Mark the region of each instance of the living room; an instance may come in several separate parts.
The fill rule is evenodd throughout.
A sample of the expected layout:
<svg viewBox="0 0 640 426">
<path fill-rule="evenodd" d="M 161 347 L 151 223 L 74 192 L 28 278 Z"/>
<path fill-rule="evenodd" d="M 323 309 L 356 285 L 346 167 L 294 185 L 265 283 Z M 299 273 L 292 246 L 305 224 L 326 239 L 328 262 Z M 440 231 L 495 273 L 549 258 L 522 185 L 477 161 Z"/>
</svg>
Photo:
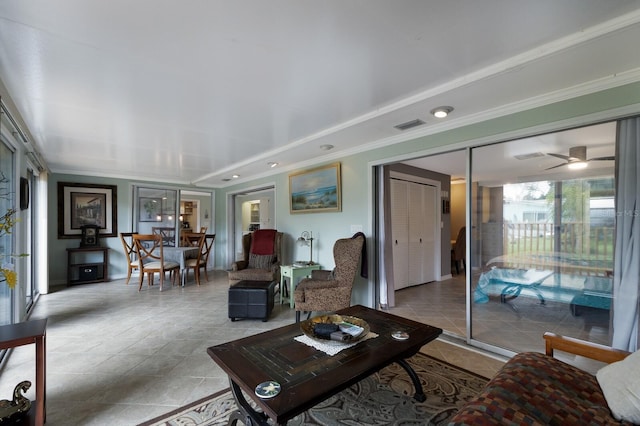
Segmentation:
<svg viewBox="0 0 640 426">
<path fill-rule="evenodd" d="M 178 118 L 183 124 L 159 125 L 172 114 L 181 97 L 174 94 L 167 103 L 157 97 L 158 90 L 145 90 L 148 104 L 133 114 L 159 128 L 161 134 L 144 130 L 133 131 L 120 139 L 121 126 L 104 130 L 98 118 L 84 119 L 83 112 L 99 101 L 80 102 L 51 98 L 51 107 L 37 101 L 42 97 L 17 76 L 36 74 L 36 69 L 25 65 L 14 51 L 0 67 L 2 104 L 15 122 L 2 113 L 2 137 L 11 154 L 11 183 L 17 206 L 20 192 L 19 177 L 29 177 L 31 195 L 29 208 L 18 211 L 12 252 L 30 254 L 13 262 L 20 281 L 16 290 L 2 290 L 10 304 L 2 307 L 4 324 L 27 320 L 38 297 L 64 290 L 67 283 L 67 249 L 78 247 L 79 237 L 61 239 L 58 224 L 64 210 L 57 192 L 59 182 L 117 187 L 116 213 L 118 233 L 135 230 L 139 206 L 135 188 L 149 187 L 180 191 L 197 191 L 211 194 L 209 231 L 217 234 L 212 269 L 224 272 L 237 255 L 233 197 L 267 187 L 274 188 L 274 227 L 288 235 L 284 255 L 286 263 L 309 257 L 309 247 L 295 242 L 304 230 L 314 232 L 313 257 L 321 266 L 333 266 L 332 242 L 351 235 L 359 228 L 367 235 L 370 272 L 368 279 L 356 279 L 352 302 L 378 308 L 386 288 L 381 284 L 377 267 L 381 261 L 377 198 L 380 169 L 386 165 L 511 140 L 635 116 L 640 112 L 637 100 L 640 89 L 639 65 L 631 58 L 608 57 L 614 49 L 598 45 L 604 38 L 622 37 L 612 41 L 630 45 L 624 36 L 637 32 L 638 6 L 632 2 L 610 9 L 596 7 L 589 22 L 574 22 L 568 30 L 558 31 L 556 41 L 540 36 L 538 57 L 514 57 L 510 63 L 501 63 L 499 53 L 491 57 L 504 67 L 484 69 L 490 77 L 471 73 L 481 68 L 464 68 L 473 83 L 450 80 L 449 86 L 433 86 L 420 92 L 429 104 L 394 105 L 379 133 L 372 132 L 366 113 L 350 124 L 364 128 L 364 136 L 343 135 L 338 127 L 323 133 L 329 122 L 315 122 L 315 129 L 302 135 L 292 131 L 288 144 L 275 149 L 275 143 L 263 143 L 273 149 L 254 153 L 238 142 L 213 150 L 204 142 L 216 139 L 212 134 L 191 133 L 190 119 L 197 116 L 196 112 L 180 114 Z M 290 175 L 340 163 L 341 211 L 297 214 L 290 207 Z M 101 238 L 101 244 L 110 249 L 109 280 L 119 280 L 126 276 L 126 265 L 117 235 Z M 4 30 L 26 36 L 17 21 L 31 31 L 39 25 L 27 19 L 18 5 L 0 7 Z M 441 231 L 440 278 L 448 279 L 449 247 L 456 231 L 445 219 Z M 91 129 L 70 126 L 62 136 L 54 126 L 45 133 L 40 111 L 56 111 L 56 103 L 72 106 L 61 116 L 48 116 L 45 123 L 80 123 Z M 426 126 L 400 132 L 391 125 L 413 118 L 416 109 L 423 110 Z M 452 105 L 454 109 L 447 118 L 437 120 L 427 112 L 439 105 Z M 484 82 L 498 76 L 515 78 L 497 87 L 483 86 Z M 467 101 L 458 100 L 458 90 L 465 88 L 477 91 Z M 63 162 L 81 152 L 86 155 L 73 167 Z M 551 83 L 544 85 L 538 65 L 544 63 Z M 178 168 L 170 158 L 184 158 L 189 167 Z M 88 93 L 91 87 L 78 84 L 73 91 Z M 103 129 L 101 137 L 83 139 L 97 129 Z M 382 115 L 385 102 L 370 106 Z M 116 114 L 113 120 L 123 124 L 129 119 Z M 364 145 L 349 145 L 348 140 L 366 141 Z M 572 41 L 561 38 L 572 28 Z M 601 28 L 604 22 L 609 23 L 611 35 Z M 126 158 L 111 156 L 112 152 L 124 152 Z M 204 130 L 208 126 L 200 123 L 192 127 Z M 50 23 L 56 35 L 60 24 Z M 132 167 L 133 158 L 145 160 Z M 354 115 L 344 114 L 342 124 Z M 264 128 L 258 134 L 273 134 Z M 558 14 L 572 15 L 563 8 Z M 182 130 L 171 133 L 172 125 Z M 66 145 L 78 139 L 80 145 Z M 486 349 L 486 342 L 474 342 Z M 428 63 L 417 68 L 428 70 Z M 275 168 L 266 164 L 280 162 Z M 192 104 L 203 105 L 194 98 Z M 156 106 L 162 110 L 153 115 Z"/>
</svg>

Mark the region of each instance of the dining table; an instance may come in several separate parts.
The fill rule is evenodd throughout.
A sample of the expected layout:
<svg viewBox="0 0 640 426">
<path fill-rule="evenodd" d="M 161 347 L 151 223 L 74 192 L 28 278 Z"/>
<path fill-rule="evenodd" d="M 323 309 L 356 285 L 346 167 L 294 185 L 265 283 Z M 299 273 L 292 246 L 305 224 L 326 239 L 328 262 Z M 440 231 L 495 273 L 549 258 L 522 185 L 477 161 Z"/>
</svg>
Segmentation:
<svg viewBox="0 0 640 426">
<path fill-rule="evenodd" d="M 181 284 L 183 288 L 185 286 L 186 278 L 186 261 L 189 259 L 195 259 L 198 257 L 199 247 L 185 246 L 181 246 L 177 247 L 163 247 L 163 257 L 165 261 L 172 261 L 180 264 L 180 270 Z"/>
</svg>

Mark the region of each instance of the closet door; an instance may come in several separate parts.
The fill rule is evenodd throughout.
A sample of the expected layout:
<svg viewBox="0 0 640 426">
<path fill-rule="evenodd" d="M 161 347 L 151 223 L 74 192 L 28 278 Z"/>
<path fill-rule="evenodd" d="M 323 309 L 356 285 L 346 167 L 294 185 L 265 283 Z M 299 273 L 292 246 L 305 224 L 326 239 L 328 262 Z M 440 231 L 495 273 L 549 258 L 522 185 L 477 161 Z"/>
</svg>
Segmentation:
<svg viewBox="0 0 640 426">
<path fill-rule="evenodd" d="M 409 199 L 409 216 L 408 220 L 409 226 L 409 285 L 417 285 L 436 280 L 435 255 L 437 216 L 437 191 L 435 187 L 427 184 L 409 183 L 408 195 Z"/>
<path fill-rule="evenodd" d="M 423 283 L 424 257 L 423 242 L 425 230 L 424 229 L 424 212 L 423 189 L 424 185 L 415 183 L 408 182 L 408 189 L 408 257 L 409 261 L 408 266 L 408 285 L 415 285 Z"/>
<path fill-rule="evenodd" d="M 391 211 L 392 221 L 393 257 L 393 263 L 394 289 L 397 290 L 408 286 L 408 271 L 409 267 L 408 248 L 409 245 L 408 238 L 409 225 L 408 220 L 408 201 L 407 182 L 395 180 L 391 180 L 391 197 L 392 207 Z"/>
<path fill-rule="evenodd" d="M 436 239 L 437 227 L 439 226 L 438 219 L 438 211 L 439 205 L 438 200 L 438 196 L 436 187 L 429 185 L 423 185 L 423 223 L 421 235 L 422 241 L 422 254 L 423 258 L 422 271 L 422 282 L 430 282 L 436 280 L 436 251 L 437 243 Z"/>
</svg>

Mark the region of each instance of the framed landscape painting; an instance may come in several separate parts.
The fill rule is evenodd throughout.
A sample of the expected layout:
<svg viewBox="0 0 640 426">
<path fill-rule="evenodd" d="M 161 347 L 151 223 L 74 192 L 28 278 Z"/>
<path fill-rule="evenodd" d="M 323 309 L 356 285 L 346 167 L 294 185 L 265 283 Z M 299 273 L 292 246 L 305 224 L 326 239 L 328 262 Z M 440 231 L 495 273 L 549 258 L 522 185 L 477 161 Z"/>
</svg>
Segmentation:
<svg viewBox="0 0 640 426">
<path fill-rule="evenodd" d="M 340 163 L 336 163 L 330 165 L 289 175 L 290 205 L 290 213 L 296 213 L 331 212 L 337 212 L 341 211 L 341 182 Z"/>
</svg>

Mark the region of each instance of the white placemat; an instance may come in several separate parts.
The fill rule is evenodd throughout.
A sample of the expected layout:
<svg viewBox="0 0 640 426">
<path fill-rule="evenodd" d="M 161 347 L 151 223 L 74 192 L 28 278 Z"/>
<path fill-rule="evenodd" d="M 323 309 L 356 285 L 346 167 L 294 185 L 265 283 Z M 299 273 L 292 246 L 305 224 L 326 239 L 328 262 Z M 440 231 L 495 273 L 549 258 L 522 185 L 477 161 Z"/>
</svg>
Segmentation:
<svg viewBox="0 0 640 426">
<path fill-rule="evenodd" d="M 335 355 L 341 351 L 348 348 L 352 347 L 365 340 L 377 337 L 379 335 L 370 331 L 366 336 L 356 342 L 347 344 L 340 342 L 336 341 L 328 340 L 326 342 L 313 339 L 305 335 L 302 335 L 294 338 L 294 340 L 315 348 L 324 352 L 331 356 Z"/>
</svg>

